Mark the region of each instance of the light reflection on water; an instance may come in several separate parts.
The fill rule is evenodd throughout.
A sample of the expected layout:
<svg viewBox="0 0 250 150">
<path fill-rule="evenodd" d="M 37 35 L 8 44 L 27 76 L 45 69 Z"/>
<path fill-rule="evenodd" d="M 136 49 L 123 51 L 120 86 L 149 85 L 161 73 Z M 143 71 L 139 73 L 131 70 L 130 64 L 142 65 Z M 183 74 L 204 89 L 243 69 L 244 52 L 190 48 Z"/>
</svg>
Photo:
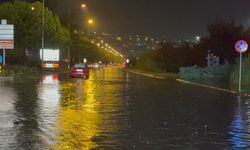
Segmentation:
<svg viewBox="0 0 250 150">
<path fill-rule="evenodd" d="M 109 135 L 117 134 L 122 126 L 118 126 L 118 119 L 121 123 L 123 119 L 119 117 L 122 105 L 120 94 L 122 88 L 121 84 L 111 84 L 108 82 L 116 82 L 121 80 L 122 73 L 121 71 L 115 72 L 111 74 L 108 69 L 105 71 L 96 71 L 95 74 L 91 74 L 89 80 L 77 79 L 73 79 L 72 82 L 66 82 L 61 84 L 61 105 L 60 112 L 57 124 L 59 134 L 56 138 L 58 141 L 54 148 L 57 149 L 85 149 L 87 150 L 100 148 L 99 142 L 103 143 L 103 142 L 112 147 L 115 147 L 117 140 Z"/>
<path fill-rule="evenodd" d="M 250 117 L 250 108 L 248 103 L 248 99 L 247 101 L 243 98 L 240 96 L 238 96 L 237 99 L 237 106 L 235 109 L 235 115 L 230 126 L 229 127 L 229 133 L 230 137 L 229 141 L 233 147 L 238 149 L 250 148 L 250 137 L 249 133 L 250 129 L 249 125 L 250 125 L 249 119 Z"/>
<path fill-rule="evenodd" d="M 44 75 L 40 80 L 37 78 L 19 78 L 12 80 L 6 80 L 0 81 L 0 121 L 0 149 L 48 149 L 50 144 L 54 142 L 52 138 L 54 136 L 55 132 L 53 125 L 55 120 L 57 116 L 56 111 L 58 106 L 59 98 L 59 81 L 55 78 L 51 78 L 59 75 Z"/>
<path fill-rule="evenodd" d="M 49 147 L 49 143 L 53 142 L 53 136 L 57 133 L 54 129 L 54 122 L 55 122 L 58 115 L 59 104 L 60 96 L 59 89 L 60 91 L 59 82 L 59 75 L 56 73 L 52 74 L 43 75 L 39 85 L 38 85 L 37 89 L 38 93 L 39 105 L 40 109 L 39 122 L 40 130 L 41 130 L 43 134 L 42 133 L 43 138 L 48 145 Z"/>
</svg>

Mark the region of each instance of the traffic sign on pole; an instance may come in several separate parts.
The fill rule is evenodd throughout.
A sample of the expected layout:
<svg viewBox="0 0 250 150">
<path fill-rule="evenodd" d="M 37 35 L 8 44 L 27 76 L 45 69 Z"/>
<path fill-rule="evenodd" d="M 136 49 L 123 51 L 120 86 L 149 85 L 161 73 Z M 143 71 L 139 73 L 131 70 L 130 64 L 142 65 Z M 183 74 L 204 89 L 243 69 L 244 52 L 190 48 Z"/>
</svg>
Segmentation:
<svg viewBox="0 0 250 150">
<path fill-rule="evenodd" d="M 240 53 L 241 53 L 245 52 L 248 48 L 248 43 L 247 42 L 243 40 L 240 40 L 236 42 L 235 45 L 235 50 L 239 52 Z"/>
<path fill-rule="evenodd" d="M 235 45 L 235 50 L 239 52 L 240 54 L 240 59 L 239 74 L 239 93 L 241 93 L 241 83 L 242 81 L 241 82 L 242 78 L 241 80 L 242 76 L 241 78 L 242 74 L 242 52 L 243 54 L 246 50 L 247 52 L 248 47 L 248 43 L 247 42 L 243 40 L 240 40 L 236 42 Z"/>
</svg>

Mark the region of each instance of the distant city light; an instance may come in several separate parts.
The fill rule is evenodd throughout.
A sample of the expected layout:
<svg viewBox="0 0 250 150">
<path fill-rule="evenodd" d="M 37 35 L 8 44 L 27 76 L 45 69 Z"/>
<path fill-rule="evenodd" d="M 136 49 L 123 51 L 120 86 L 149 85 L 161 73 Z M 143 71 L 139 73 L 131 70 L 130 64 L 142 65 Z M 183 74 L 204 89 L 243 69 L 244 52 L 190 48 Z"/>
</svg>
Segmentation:
<svg viewBox="0 0 250 150">
<path fill-rule="evenodd" d="M 195 38 L 196 42 L 199 42 L 201 38 L 200 36 L 196 36 Z"/>
</svg>

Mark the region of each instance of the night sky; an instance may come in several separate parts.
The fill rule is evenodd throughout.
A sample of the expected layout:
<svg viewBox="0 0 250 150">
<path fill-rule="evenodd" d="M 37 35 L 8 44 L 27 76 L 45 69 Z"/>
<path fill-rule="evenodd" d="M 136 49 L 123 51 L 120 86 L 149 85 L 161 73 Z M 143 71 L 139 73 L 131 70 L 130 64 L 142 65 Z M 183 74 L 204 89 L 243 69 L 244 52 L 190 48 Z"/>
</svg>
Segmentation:
<svg viewBox="0 0 250 150">
<path fill-rule="evenodd" d="M 95 16 L 98 22 L 98 30 L 106 32 L 121 34 L 139 34 L 152 35 L 165 36 L 169 39 L 173 39 L 173 40 L 190 38 L 196 35 L 205 35 L 207 24 L 220 19 L 230 20 L 229 21 L 233 20 L 238 23 L 243 24 L 246 28 L 250 23 L 250 0 L 86 0 L 88 7 L 90 13 Z"/>
</svg>

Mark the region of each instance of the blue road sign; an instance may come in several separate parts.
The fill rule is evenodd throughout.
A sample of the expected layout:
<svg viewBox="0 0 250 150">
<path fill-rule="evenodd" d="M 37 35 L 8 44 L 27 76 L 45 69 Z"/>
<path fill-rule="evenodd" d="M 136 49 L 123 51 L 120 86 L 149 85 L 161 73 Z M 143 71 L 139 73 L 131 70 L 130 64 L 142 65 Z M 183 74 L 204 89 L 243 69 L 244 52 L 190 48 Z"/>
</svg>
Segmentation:
<svg viewBox="0 0 250 150">
<path fill-rule="evenodd" d="M 248 48 L 248 43 L 247 42 L 243 40 L 240 40 L 236 42 L 235 47 L 236 51 L 240 52 L 241 53 L 245 52 Z"/>
<path fill-rule="evenodd" d="M 3 56 L 0 55 L 0 63 L 3 63 Z"/>
</svg>

